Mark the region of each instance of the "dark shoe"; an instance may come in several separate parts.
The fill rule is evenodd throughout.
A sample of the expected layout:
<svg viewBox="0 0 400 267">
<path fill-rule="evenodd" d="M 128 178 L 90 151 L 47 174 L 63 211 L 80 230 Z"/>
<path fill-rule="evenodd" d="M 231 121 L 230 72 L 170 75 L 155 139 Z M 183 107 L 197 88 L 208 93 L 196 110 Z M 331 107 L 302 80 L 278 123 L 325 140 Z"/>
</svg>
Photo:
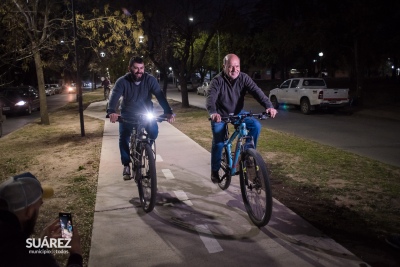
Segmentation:
<svg viewBox="0 0 400 267">
<path fill-rule="evenodd" d="M 123 180 L 131 180 L 130 166 L 128 165 L 129 166 L 124 166 L 123 171 Z"/>
<path fill-rule="evenodd" d="M 211 171 L 211 181 L 214 183 L 219 183 L 220 181 L 220 179 L 218 171 Z"/>
<path fill-rule="evenodd" d="M 393 247 L 397 249 L 400 249 L 400 235 L 391 235 L 386 238 L 386 242 Z"/>
</svg>

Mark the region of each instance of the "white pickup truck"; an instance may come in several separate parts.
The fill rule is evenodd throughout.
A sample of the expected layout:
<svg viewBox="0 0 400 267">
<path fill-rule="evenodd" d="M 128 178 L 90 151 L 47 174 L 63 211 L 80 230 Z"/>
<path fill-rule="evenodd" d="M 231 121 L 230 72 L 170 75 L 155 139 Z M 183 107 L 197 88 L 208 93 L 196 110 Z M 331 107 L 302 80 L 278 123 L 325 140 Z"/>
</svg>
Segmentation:
<svg viewBox="0 0 400 267">
<path fill-rule="evenodd" d="M 349 89 L 328 89 L 323 78 L 293 78 L 285 81 L 277 88 L 270 91 L 269 97 L 275 109 L 281 104 L 300 106 L 300 109 L 303 114 L 309 114 L 317 108 L 338 108 L 349 105 L 349 97 L 348 95 Z"/>
</svg>

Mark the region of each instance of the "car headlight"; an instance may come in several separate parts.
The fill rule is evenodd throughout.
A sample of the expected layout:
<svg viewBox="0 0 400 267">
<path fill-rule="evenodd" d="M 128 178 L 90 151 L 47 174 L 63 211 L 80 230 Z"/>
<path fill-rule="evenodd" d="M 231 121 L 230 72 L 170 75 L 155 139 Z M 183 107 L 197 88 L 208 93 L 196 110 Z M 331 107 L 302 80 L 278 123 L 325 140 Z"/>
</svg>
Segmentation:
<svg viewBox="0 0 400 267">
<path fill-rule="evenodd" d="M 18 102 L 14 105 L 17 106 L 24 106 L 27 102 L 22 100 Z"/>
</svg>

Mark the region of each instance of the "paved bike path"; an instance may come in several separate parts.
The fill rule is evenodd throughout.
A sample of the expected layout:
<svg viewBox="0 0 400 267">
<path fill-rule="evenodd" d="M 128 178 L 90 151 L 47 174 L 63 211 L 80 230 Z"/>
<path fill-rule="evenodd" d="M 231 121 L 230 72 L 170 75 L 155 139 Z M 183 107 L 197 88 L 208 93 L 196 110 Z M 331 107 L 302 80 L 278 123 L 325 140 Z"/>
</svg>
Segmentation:
<svg viewBox="0 0 400 267">
<path fill-rule="evenodd" d="M 133 181 L 122 181 L 118 142 L 118 124 L 112 124 L 104 118 L 105 102 L 98 102 L 90 105 L 85 111 L 85 115 L 96 117 L 105 121 L 90 253 L 89 266 L 250 266 L 360 266 L 363 262 L 336 242 L 323 234 L 275 199 L 272 218 L 268 225 L 260 229 L 252 225 L 242 203 L 237 177 L 233 177 L 229 190 L 223 191 L 217 186 L 211 183 L 209 176 L 210 164 L 210 153 L 170 124 L 164 122 L 159 125 L 159 136 L 157 140 L 157 159 L 158 197 L 156 206 L 153 212 L 146 214 L 141 210 L 136 186 Z"/>
</svg>

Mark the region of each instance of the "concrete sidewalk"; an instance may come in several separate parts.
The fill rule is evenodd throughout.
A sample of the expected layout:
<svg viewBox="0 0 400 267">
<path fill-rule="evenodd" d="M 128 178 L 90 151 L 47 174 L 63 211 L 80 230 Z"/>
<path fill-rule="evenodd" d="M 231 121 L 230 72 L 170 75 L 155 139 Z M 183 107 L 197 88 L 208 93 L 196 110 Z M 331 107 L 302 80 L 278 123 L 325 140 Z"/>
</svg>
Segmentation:
<svg viewBox="0 0 400 267">
<path fill-rule="evenodd" d="M 158 200 L 154 211 L 147 214 L 142 211 L 138 198 L 137 187 L 133 181 L 123 181 L 118 144 L 118 124 L 111 124 L 105 117 L 105 102 L 92 103 L 83 114 L 105 120 L 93 229 L 89 262 L 89 266 L 267 266 L 362 266 L 369 266 L 350 252 L 316 229 L 275 199 L 271 222 L 267 226 L 260 229 L 252 225 L 243 207 L 237 176 L 233 177 L 231 186 L 224 192 L 211 182 L 209 177 L 210 163 L 210 153 L 170 124 L 160 122 L 157 143 Z"/>
</svg>

